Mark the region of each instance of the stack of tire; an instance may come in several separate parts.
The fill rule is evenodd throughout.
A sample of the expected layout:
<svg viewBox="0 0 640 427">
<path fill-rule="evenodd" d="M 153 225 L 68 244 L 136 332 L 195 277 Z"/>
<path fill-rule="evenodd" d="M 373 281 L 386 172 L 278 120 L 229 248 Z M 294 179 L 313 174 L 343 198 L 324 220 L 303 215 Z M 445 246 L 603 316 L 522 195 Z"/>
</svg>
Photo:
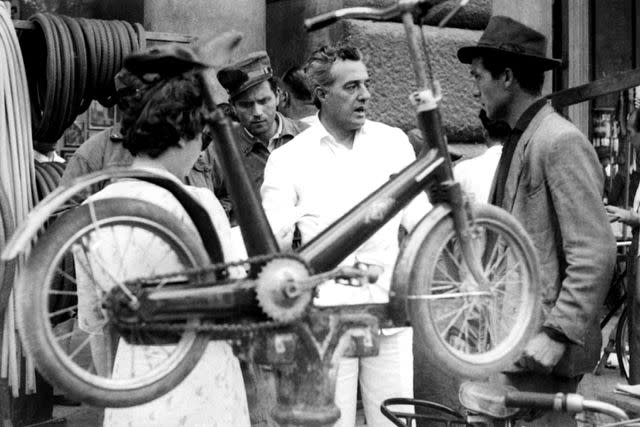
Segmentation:
<svg viewBox="0 0 640 427">
<path fill-rule="evenodd" d="M 57 188 L 65 168 L 65 164 L 56 162 L 36 162 L 35 163 L 36 193 L 37 198 L 34 202 L 36 204 Z M 75 285 L 73 279 L 75 277 L 74 262 L 73 257 L 65 257 L 59 266 L 60 270 L 66 273 L 59 275 L 59 284 L 55 289 L 61 291 L 68 291 L 75 292 Z M 53 306 L 52 310 L 60 309 L 68 307 L 76 303 L 75 301 L 71 301 L 69 296 L 61 293 L 56 299 L 52 298 L 51 302 Z M 51 320 L 57 323 L 67 320 L 69 312 Z"/>
<path fill-rule="evenodd" d="M 50 193 L 57 188 L 65 168 L 65 164 L 57 162 L 41 162 L 35 161 L 35 169 L 36 187 L 34 205 L 46 197 Z"/>
<path fill-rule="evenodd" d="M 28 20 L 35 26 L 33 30 L 22 31 L 20 35 L 20 44 L 27 74 L 32 111 L 33 143 L 51 144 L 51 148 L 73 122 L 77 116 L 87 110 L 92 100 L 98 100 L 103 106 L 110 107 L 115 104 L 114 76 L 123 66 L 124 58 L 133 52 L 146 47 L 146 32 L 140 24 L 131 24 L 125 21 L 76 18 L 48 13 L 37 13 Z"/>
</svg>

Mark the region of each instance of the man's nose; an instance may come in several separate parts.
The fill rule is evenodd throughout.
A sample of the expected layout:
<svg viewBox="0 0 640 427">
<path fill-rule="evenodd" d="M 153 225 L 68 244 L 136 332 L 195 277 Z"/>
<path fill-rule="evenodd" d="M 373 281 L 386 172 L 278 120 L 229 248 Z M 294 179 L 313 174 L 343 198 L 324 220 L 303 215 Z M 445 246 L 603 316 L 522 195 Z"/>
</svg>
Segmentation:
<svg viewBox="0 0 640 427">
<path fill-rule="evenodd" d="M 481 94 L 479 90 L 477 88 L 475 91 L 474 89 L 473 96 L 475 98 L 480 98 Z"/>
<path fill-rule="evenodd" d="M 263 107 L 258 104 L 254 104 L 252 110 L 252 115 L 255 116 L 261 116 L 263 112 Z"/>
<path fill-rule="evenodd" d="M 359 92 L 359 98 L 363 100 L 367 100 L 370 99 L 371 95 L 371 94 L 367 87 L 366 86 L 362 86 Z"/>
</svg>

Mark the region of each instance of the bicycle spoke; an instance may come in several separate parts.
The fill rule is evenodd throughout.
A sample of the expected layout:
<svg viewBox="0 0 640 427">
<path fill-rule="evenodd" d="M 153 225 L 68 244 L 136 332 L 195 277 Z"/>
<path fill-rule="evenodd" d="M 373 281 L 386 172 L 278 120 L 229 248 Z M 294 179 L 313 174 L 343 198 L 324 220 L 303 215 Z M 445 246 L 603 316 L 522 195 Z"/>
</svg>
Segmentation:
<svg viewBox="0 0 640 427">
<path fill-rule="evenodd" d="M 49 313 L 47 317 L 52 318 L 58 315 L 69 312 L 74 311 L 78 308 L 78 306 L 76 303 L 75 305 L 62 309 Z"/>
<path fill-rule="evenodd" d="M 75 278 L 70 275 L 65 271 L 58 266 L 56 269 L 56 272 L 65 278 L 70 281 L 75 285 L 77 285 Z"/>
<path fill-rule="evenodd" d="M 68 291 L 54 290 L 51 290 L 47 291 L 47 294 L 52 295 L 60 295 L 75 296 L 77 295 L 77 291 Z"/>
<path fill-rule="evenodd" d="M 72 360 L 79 354 L 81 350 L 89 344 L 92 337 L 90 333 L 84 340 L 81 345 L 76 348 L 68 357 Z"/>
<path fill-rule="evenodd" d="M 77 332 L 73 331 L 70 331 L 72 332 L 64 333 L 66 334 L 56 336 L 55 339 L 56 341 L 60 341 L 71 337 L 72 336 Z"/>
<path fill-rule="evenodd" d="M 125 261 L 125 257 L 121 250 L 118 237 L 115 232 L 115 227 L 110 227 L 112 235 L 112 241 L 117 252 L 118 252 L 119 260 L 118 272 L 117 277 L 126 277 L 125 272 L 123 271 L 125 267 L 124 263 Z M 127 237 L 127 241 L 124 248 L 129 248 L 131 244 L 131 240 L 133 235 L 134 229 L 133 227 L 129 227 L 129 232 Z"/>
</svg>

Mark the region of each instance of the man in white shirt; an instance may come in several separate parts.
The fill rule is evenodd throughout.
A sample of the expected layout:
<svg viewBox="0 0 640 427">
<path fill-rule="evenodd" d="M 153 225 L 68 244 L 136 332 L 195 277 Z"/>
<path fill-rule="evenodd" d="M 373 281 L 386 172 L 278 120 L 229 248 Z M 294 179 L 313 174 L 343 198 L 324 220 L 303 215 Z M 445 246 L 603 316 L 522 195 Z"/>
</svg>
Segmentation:
<svg viewBox="0 0 640 427">
<path fill-rule="evenodd" d="M 399 129 L 365 119 L 370 96 L 368 88 L 369 76 L 360 51 L 350 46 L 320 48 L 311 55 L 305 70 L 313 90 L 314 103 L 319 109 L 319 121 L 286 144 L 272 152 L 267 163 L 261 192 L 263 204 L 275 235 L 283 247 L 290 247 L 293 231 L 298 227 L 303 245 L 415 159 L 414 153 L 406 135 Z M 386 397 L 413 396 L 412 348 L 412 331 L 409 327 L 381 331 L 379 356 L 373 357 L 340 359 L 336 384 L 336 403 L 341 411 L 341 417 L 336 426 L 355 426 L 357 381 L 359 381 L 368 426 L 388 425 L 378 408 Z M 355 288 L 330 282 L 320 286 L 315 305 L 339 305 L 387 302 L 391 273 L 398 251 L 397 233 L 400 220 L 398 215 L 345 260 L 346 265 L 359 262 L 375 266 L 382 274 L 375 284 Z"/>
<path fill-rule="evenodd" d="M 456 180 L 460 182 L 463 190 L 467 195 L 472 203 L 488 203 L 490 191 L 502 150 L 502 144 L 507 137 L 510 128 L 505 122 L 497 121 L 493 121 L 487 118 L 485 110 L 481 110 L 479 116 L 485 130 L 485 143 L 488 148 L 484 153 L 471 159 L 459 162 L 454 168 L 454 175 Z"/>
</svg>

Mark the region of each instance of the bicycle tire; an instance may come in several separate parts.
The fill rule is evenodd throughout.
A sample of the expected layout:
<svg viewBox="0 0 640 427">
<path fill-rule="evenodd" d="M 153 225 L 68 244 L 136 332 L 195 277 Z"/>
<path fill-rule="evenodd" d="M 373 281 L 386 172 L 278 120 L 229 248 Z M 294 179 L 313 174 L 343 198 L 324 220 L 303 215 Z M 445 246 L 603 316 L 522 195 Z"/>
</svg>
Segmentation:
<svg viewBox="0 0 640 427">
<path fill-rule="evenodd" d="M 490 284 L 489 292 L 481 289 L 466 268 L 460 249 L 453 220 L 450 215 L 441 218 L 425 236 L 409 276 L 409 292 L 407 307 L 416 338 L 427 350 L 423 352 L 433 363 L 469 378 L 481 378 L 509 367 L 519 358 L 526 343 L 538 329 L 541 312 L 540 285 L 536 252 L 523 227 L 506 211 L 490 205 L 479 205 L 474 208 L 475 222 L 472 231 L 473 238 L 482 255 L 482 264 Z M 499 323 L 491 316 L 510 316 Z"/>
<path fill-rule="evenodd" d="M 628 382 L 629 378 L 629 336 L 628 307 L 625 306 L 620 315 L 618 322 L 616 326 L 615 347 L 616 354 L 618 361 L 621 374 Z"/>
<path fill-rule="evenodd" d="M 89 340 L 105 330 L 100 324 L 99 333 L 88 332 L 81 339 L 84 343 L 72 350 L 64 348 L 67 337 L 56 335 L 52 319 L 61 314 L 50 310 L 50 304 L 61 293 L 49 290 L 51 286 L 60 286 L 56 280 L 56 269 L 74 248 L 84 250 L 85 260 L 96 260 L 104 262 L 103 253 L 94 249 L 104 247 L 103 234 L 90 234 L 110 230 L 111 236 L 122 235 L 123 230 L 115 227 L 129 227 L 130 233 L 125 245 L 116 244 L 117 250 L 111 250 L 119 255 L 121 260 L 136 259 L 135 265 L 152 262 L 147 258 L 132 256 L 129 243 L 140 243 L 138 253 L 146 254 L 150 241 L 141 242 L 139 233 L 150 233 L 155 248 L 168 248 L 168 253 L 183 266 L 187 268 L 205 265 L 209 262 L 209 257 L 193 230 L 177 220 L 171 213 L 151 203 L 133 199 L 113 198 L 86 204 L 64 214 L 46 230 L 33 247 L 22 276 L 16 286 L 18 324 L 26 350 L 33 358 L 42 375 L 74 399 L 96 406 L 119 407 L 135 406 L 152 400 L 171 390 L 189 374 L 200 358 L 209 340 L 207 333 L 188 332 L 181 335 L 177 343 L 170 346 L 168 350 L 176 350 L 155 366 L 150 365 L 147 374 L 136 376 L 134 370 L 131 378 L 112 378 L 113 371 L 101 376 L 93 356 L 83 367 L 81 362 L 74 360 L 88 344 Z M 131 350 L 132 368 L 136 348 L 146 352 L 149 348 L 168 352 L 166 347 L 126 345 L 120 339 L 116 360 L 122 348 Z M 114 263 L 100 264 L 104 274 L 121 281 L 132 278 L 125 273 L 112 275 Z M 150 274 L 168 272 L 159 270 L 166 269 L 167 258 L 153 266 L 149 264 Z M 96 271 L 91 261 L 79 266 L 86 274 Z M 108 316 L 100 308 L 101 298 L 96 297 L 92 308 L 102 313 L 102 319 Z M 81 311 L 78 306 L 64 309 Z M 169 268 L 175 269 L 175 261 Z M 133 232 L 138 233 L 132 241 Z"/>
</svg>

